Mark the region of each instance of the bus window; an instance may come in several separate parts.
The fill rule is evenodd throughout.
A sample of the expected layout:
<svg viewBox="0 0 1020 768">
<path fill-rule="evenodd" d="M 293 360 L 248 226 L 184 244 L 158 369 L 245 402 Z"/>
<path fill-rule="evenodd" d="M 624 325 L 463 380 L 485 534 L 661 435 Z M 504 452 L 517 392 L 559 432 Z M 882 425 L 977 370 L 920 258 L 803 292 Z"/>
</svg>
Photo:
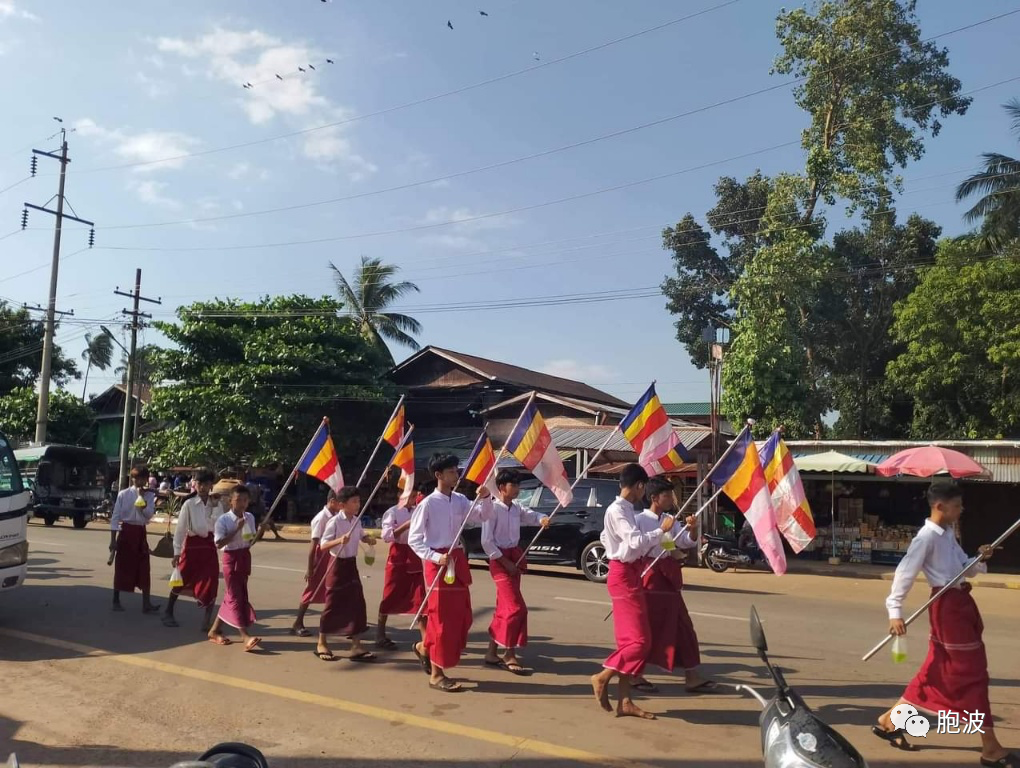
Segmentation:
<svg viewBox="0 0 1020 768">
<path fill-rule="evenodd" d="M 24 490 L 16 462 L 12 451 L 6 440 L 0 437 L 0 497 L 20 493 Z"/>
</svg>

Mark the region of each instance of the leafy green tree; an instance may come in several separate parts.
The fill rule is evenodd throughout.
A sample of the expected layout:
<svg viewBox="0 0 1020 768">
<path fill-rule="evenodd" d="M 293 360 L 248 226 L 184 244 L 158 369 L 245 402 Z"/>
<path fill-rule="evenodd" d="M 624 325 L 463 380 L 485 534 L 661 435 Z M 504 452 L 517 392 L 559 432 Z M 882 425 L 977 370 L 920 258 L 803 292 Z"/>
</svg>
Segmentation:
<svg viewBox="0 0 1020 768">
<path fill-rule="evenodd" d="M 41 357 L 44 333 L 44 323 L 31 315 L 27 309 L 14 307 L 0 299 L 0 396 L 7 394 L 18 388 L 34 386 L 38 381 L 41 369 Z M 72 378 L 79 378 L 78 368 L 73 361 L 65 357 L 58 345 L 54 345 L 51 372 L 51 380 L 59 386 L 66 386 Z"/>
<path fill-rule="evenodd" d="M 822 0 L 811 10 L 800 8 L 779 13 L 776 32 L 783 50 L 774 63 L 773 72 L 803 79 L 794 92 L 796 103 L 810 115 L 810 125 L 802 133 L 802 144 L 807 153 L 806 174 L 811 181 L 803 216 L 810 221 L 820 200 L 832 206 L 838 197 L 847 201 L 849 208 L 873 212 L 888 207 L 891 191 L 901 186 L 893 171 L 922 156 L 924 149 L 923 134 L 938 135 L 943 117 L 965 113 L 971 99 L 960 96 L 961 82 L 948 73 L 948 51 L 922 39 L 913 0 Z"/>
<path fill-rule="evenodd" d="M 896 306 L 892 338 L 906 350 L 888 366 L 889 381 L 914 400 L 912 435 L 919 438 L 999 438 L 1020 432 L 1020 242 L 1012 241 L 999 256 L 987 256 L 980 243 L 974 238 L 967 240 L 943 240 L 939 245 L 935 265 L 924 271 L 916 289 Z"/>
<path fill-rule="evenodd" d="M 82 358 L 86 363 L 86 369 L 81 400 L 85 402 L 89 375 L 92 366 L 96 367 L 101 371 L 105 371 L 112 365 L 113 357 L 113 341 L 110 335 L 105 332 L 97 334 L 85 333 L 86 348 L 82 351 Z"/>
<path fill-rule="evenodd" d="M 338 452 L 361 443 L 359 413 L 383 397 L 382 376 L 389 364 L 378 348 L 364 337 L 342 313 L 343 307 L 336 299 L 289 295 L 248 303 L 232 300 L 201 302 L 177 309 L 177 323 L 154 323 L 173 345 L 153 353 L 153 380 L 157 382 L 145 417 L 162 427 L 138 441 L 137 452 L 160 466 L 207 464 L 217 466 L 245 463 L 255 466 L 295 463 L 324 415 L 332 417 L 340 436 L 336 441 Z"/>
<path fill-rule="evenodd" d="M 53 444 L 80 445 L 91 446 L 93 437 L 92 432 L 96 414 L 79 399 L 67 390 L 57 389 L 50 392 L 47 435 L 47 442 Z M 38 395 L 33 386 L 19 387 L 0 398 L 0 422 L 6 435 L 11 441 L 25 443 L 33 441 L 35 436 L 38 402 Z"/>
<path fill-rule="evenodd" d="M 340 300 L 358 323 L 362 333 L 384 351 L 391 363 L 395 362 L 384 340 L 391 341 L 416 351 L 421 347 L 411 334 L 420 334 L 423 328 L 418 321 L 408 315 L 389 311 L 395 302 L 408 294 L 421 292 L 418 286 L 408 281 L 393 282 L 393 278 L 399 271 L 400 267 L 381 263 L 381 259 L 362 256 L 360 264 L 354 273 L 353 286 L 334 264 L 330 263 Z"/>
<path fill-rule="evenodd" d="M 836 233 L 831 246 L 823 247 L 823 257 L 832 271 L 820 282 L 808 334 L 812 338 L 832 407 L 840 415 L 833 428 L 834 436 L 845 438 L 901 438 L 907 436 L 912 415 L 912 401 L 885 379 L 886 366 L 904 350 L 890 336 L 896 303 L 905 299 L 918 284 L 918 268 L 933 263 L 941 228 L 934 223 L 913 214 L 902 226 L 890 223 L 887 217 L 873 219 L 865 229 L 857 228 Z"/>
<path fill-rule="evenodd" d="M 1007 242 L 1020 236 L 1020 159 L 997 153 L 986 153 L 982 155 L 984 162 L 984 170 L 971 176 L 959 185 L 956 195 L 958 202 L 980 194 L 980 199 L 964 216 L 969 223 L 982 222 L 982 245 L 989 250 L 997 251 Z M 1020 138 L 1020 99 L 1013 99 L 1004 106 L 1012 121 L 1012 129 Z"/>
</svg>

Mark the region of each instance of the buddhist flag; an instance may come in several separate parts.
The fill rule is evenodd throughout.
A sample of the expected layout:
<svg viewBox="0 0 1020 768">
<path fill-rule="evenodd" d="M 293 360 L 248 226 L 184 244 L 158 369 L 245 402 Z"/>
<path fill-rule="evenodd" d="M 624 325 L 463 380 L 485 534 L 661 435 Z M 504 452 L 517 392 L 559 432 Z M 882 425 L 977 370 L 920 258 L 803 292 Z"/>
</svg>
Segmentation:
<svg viewBox="0 0 1020 768">
<path fill-rule="evenodd" d="M 562 506 L 569 506 L 573 496 L 564 466 L 554 443 L 541 415 L 532 402 L 526 408 L 515 429 L 508 439 L 507 450 L 553 492 Z"/>
<path fill-rule="evenodd" d="M 405 413 L 404 406 L 400 405 L 387 424 L 382 436 L 383 440 L 388 443 L 394 448 L 397 448 L 403 438 L 405 429 Z"/>
<path fill-rule="evenodd" d="M 495 495 L 497 491 L 495 480 L 495 473 L 496 459 L 491 442 L 486 432 L 483 430 L 467 462 L 463 478 L 479 486 L 484 485 Z"/>
<path fill-rule="evenodd" d="M 413 440 L 408 440 L 395 454 L 392 460 L 392 465 L 400 469 L 401 473 L 397 483 L 402 492 L 398 501 L 399 506 L 406 506 L 414 496 L 415 461 Z"/>
<path fill-rule="evenodd" d="M 749 432 L 745 430 L 736 440 L 730 451 L 711 473 L 710 478 L 717 487 L 721 486 L 723 491 L 732 499 L 750 523 L 759 546 L 776 574 L 780 575 L 786 572 L 786 560 L 775 512 L 758 452 Z"/>
<path fill-rule="evenodd" d="M 638 462 L 651 476 L 674 470 L 690 457 L 674 431 L 670 420 L 655 391 L 654 382 L 621 422 L 619 428 L 638 455 Z"/>
<path fill-rule="evenodd" d="M 816 532 L 812 514 L 807 501 L 803 485 L 791 454 L 782 438 L 781 434 L 777 429 L 763 446 L 760 457 L 776 516 L 779 530 L 789 543 L 794 552 L 802 552 L 815 536 Z"/>
<path fill-rule="evenodd" d="M 344 485 L 344 480 L 336 451 L 329 431 L 324 421 L 313 437 L 297 470 L 316 478 L 330 486 L 333 490 L 338 492 Z"/>
</svg>

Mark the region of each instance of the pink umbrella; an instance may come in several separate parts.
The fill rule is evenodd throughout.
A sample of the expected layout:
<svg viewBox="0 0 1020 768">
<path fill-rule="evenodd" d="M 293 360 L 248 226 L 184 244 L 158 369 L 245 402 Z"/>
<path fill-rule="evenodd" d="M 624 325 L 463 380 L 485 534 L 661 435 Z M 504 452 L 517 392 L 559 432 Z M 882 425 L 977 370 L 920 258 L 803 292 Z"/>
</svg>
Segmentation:
<svg viewBox="0 0 1020 768">
<path fill-rule="evenodd" d="M 883 476 L 908 475 L 923 477 L 931 477 L 938 474 L 947 473 L 955 478 L 989 475 L 988 471 L 974 460 L 960 452 L 932 445 L 900 451 L 879 464 L 876 468 L 876 473 Z"/>
</svg>

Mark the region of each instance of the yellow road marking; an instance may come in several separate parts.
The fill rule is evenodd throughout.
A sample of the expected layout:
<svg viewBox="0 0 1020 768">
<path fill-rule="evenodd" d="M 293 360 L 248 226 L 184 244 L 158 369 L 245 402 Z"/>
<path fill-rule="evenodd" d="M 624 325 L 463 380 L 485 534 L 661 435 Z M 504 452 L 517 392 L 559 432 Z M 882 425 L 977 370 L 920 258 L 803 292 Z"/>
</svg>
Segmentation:
<svg viewBox="0 0 1020 768">
<path fill-rule="evenodd" d="M 651 768 L 641 763 L 571 748 L 551 743 L 436 719 L 432 719 L 331 697 L 158 661 L 148 657 L 115 654 L 82 644 L 16 630 L 0 628 L 0 635 L 71 651 L 88 657 L 101 658 L 123 664 L 201 681 L 328 708 L 388 722 L 401 724 L 519 750 L 523 750 L 553 758 L 589 764 L 625 768 Z"/>
</svg>

